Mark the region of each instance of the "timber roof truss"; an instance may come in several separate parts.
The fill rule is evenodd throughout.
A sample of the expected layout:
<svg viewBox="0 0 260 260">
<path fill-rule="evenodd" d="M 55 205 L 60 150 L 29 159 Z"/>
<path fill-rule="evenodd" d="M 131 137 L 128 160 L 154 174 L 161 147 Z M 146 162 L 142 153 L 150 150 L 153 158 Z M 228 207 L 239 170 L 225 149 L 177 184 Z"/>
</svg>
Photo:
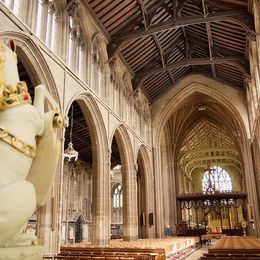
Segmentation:
<svg viewBox="0 0 260 260">
<path fill-rule="evenodd" d="M 141 88 L 151 103 L 160 97 L 186 75 L 193 73 L 202 73 L 240 88 L 244 88 L 245 80 L 249 75 L 248 66 L 246 58 L 247 46 L 247 40 L 255 37 L 253 20 L 249 11 L 251 7 L 251 0 L 122 0 L 83 0 L 109 41 L 108 48 L 109 62 L 113 62 L 119 55 L 132 71 L 133 75 L 133 89 Z"/>
</svg>

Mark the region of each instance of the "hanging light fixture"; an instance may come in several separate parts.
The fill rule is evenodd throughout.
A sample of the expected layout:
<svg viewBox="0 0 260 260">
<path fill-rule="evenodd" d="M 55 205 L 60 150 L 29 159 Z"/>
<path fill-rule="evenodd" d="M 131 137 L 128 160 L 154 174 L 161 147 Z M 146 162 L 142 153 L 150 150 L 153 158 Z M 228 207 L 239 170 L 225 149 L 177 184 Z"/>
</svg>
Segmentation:
<svg viewBox="0 0 260 260">
<path fill-rule="evenodd" d="M 64 152 L 64 159 L 68 158 L 68 160 L 69 162 L 71 158 L 75 158 L 75 162 L 78 158 L 78 152 L 73 148 L 72 137 L 73 120 L 73 104 L 71 110 L 71 115 L 70 132 L 70 141 L 68 145 L 68 146 Z"/>
</svg>

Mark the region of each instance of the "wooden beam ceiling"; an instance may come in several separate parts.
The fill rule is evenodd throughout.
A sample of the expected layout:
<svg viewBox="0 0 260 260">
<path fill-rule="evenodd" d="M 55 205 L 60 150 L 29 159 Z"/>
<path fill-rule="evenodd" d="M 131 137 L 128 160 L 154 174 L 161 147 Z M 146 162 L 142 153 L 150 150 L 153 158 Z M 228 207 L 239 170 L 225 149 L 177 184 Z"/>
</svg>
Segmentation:
<svg viewBox="0 0 260 260">
<path fill-rule="evenodd" d="M 159 55 L 161 60 L 161 63 L 162 67 L 165 67 L 166 63 L 165 58 L 165 54 L 163 49 L 156 34 L 152 34 L 152 37 L 155 43 L 158 50 Z M 140 7 L 142 13 L 145 30 L 149 29 L 148 28 L 148 23 L 149 23 L 147 15 L 148 13 L 145 7 L 143 0 L 137 0 Z M 172 83 L 173 85 L 175 81 L 172 73 L 170 72 L 172 71 L 168 71 L 168 75 Z"/>
<path fill-rule="evenodd" d="M 211 28 L 210 22 L 206 22 L 206 28 L 207 32 L 208 42 L 209 55 L 210 59 L 213 59 L 213 42 Z M 209 13 L 208 12 L 207 7 L 205 3 L 205 0 L 201 0 L 202 2 L 203 15 L 206 17 Z M 211 64 L 212 73 L 213 77 L 214 78 L 216 79 L 217 77 L 216 73 L 215 64 Z"/>
<path fill-rule="evenodd" d="M 240 56 L 230 56 L 228 57 L 217 57 L 212 59 L 210 58 L 197 58 L 187 59 L 175 63 L 169 64 L 164 67 L 157 68 L 137 73 L 135 78 L 133 81 L 133 88 L 135 89 L 141 87 L 141 85 L 149 76 L 160 73 L 167 72 L 174 69 L 182 67 L 193 66 L 207 65 L 218 64 L 229 64 L 237 68 L 243 72 L 245 74 L 247 74 L 247 72 L 243 66 L 240 62 L 244 63 L 245 62 L 244 57 Z"/>
<path fill-rule="evenodd" d="M 254 26 L 250 12 L 251 0 L 148 0 L 119 0 L 115 1 L 109 0 L 85 0 L 100 25 L 106 32 L 109 37 L 107 49 L 108 53 L 108 62 L 111 62 L 118 57 L 122 58 L 133 78 L 134 88 L 141 87 L 150 102 L 154 102 L 173 86 L 180 79 L 191 73 L 200 73 L 236 87 L 244 88 L 245 84 L 244 78 L 248 75 L 248 64 L 245 60 L 249 37 L 255 38 Z"/>
<path fill-rule="evenodd" d="M 210 14 L 205 17 L 203 15 L 199 15 L 188 17 L 179 17 L 174 20 L 171 18 L 167 20 L 160 23 L 149 25 L 146 30 L 140 29 L 125 33 L 126 34 L 120 34 L 114 35 L 110 43 L 108 48 L 109 60 L 113 59 L 116 54 L 120 51 L 124 44 L 130 41 L 135 39 L 145 37 L 157 33 L 167 30 L 171 30 L 186 26 L 193 25 L 210 22 L 225 21 L 232 21 L 241 26 L 248 32 L 254 34 L 252 26 L 245 20 L 240 18 L 243 16 L 249 17 L 248 16 L 244 9 L 243 10 L 227 11 Z"/>
</svg>

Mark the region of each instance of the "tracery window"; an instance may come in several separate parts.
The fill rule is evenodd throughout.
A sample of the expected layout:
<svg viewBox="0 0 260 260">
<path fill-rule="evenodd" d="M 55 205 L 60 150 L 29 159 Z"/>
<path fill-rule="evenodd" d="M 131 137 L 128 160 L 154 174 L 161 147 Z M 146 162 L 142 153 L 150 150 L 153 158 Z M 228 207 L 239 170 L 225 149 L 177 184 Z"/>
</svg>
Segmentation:
<svg viewBox="0 0 260 260">
<path fill-rule="evenodd" d="M 118 183 L 114 190 L 113 195 L 113 208 L 115 209 L 122 208 L 123 204 L 122 193 L 122 186 L 119 184 Z"/>
<path fill-rule="evenodd" d="M 230 176 L 227 171 L 218 166 L 211 166 L 204 174 L 204 175 L 202 179 L 202 189 L 203 193 L 210 194 L 214 194 L 216 191 L 221 192 L 231 192 L 232 190 L 232 182 Z"/>
</svg>

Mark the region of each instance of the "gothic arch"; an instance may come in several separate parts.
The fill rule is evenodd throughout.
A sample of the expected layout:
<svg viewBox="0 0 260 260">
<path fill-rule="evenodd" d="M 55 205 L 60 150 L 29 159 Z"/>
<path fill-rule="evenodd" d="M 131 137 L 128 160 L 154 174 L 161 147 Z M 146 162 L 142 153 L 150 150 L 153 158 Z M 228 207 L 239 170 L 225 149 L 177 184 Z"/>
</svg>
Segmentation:
<svg viewBox="0 0 260 260">
<path fill-rule="evenodd" d="M 187 85 L 177 93 L 173 95 L 167 104 L 162 108 L 159 118 L 160 118 L 157 122 L 158 127 L 155 132 L 154 140 L 159 140 L 162 130 L 165 124 L 173 112 L 177 110 L 184 100 L 191 95 L 196 92 L 204 94 L 209 96 L 215 99 L 230 111 L 233 115 L 239 125 L 244 137 L 250 137 L 249 130 L 245 125 L 241 116 L 238 111 L 235 107 L 225 95 L 219 91 L 214 89 L 209 85 L 204 84 L 196 82 Z"/>
<path fill-rule="evenodd" d="M 110 146 L 112 143 L 113 136 L 115 136 L 119 146 L 120 154 L 122 163 L 123 161 L 128 164 L 133 164 L 134 166 L 134 155 L 131 140 L 128 133 L 126 128 L 123 124 L 119 124 L 114 130 L 113 134 L 111 135 L 110 142 Z"/>
<path fill-rule="evenodd" d="M 132 241 L 138 238 L 137 216 L 136 185 L 136 172 L 134 164 L 134 155 L 132 146 L 130 138 L 127 130 L 124 125 L 120 124 L 115 130 L 113 136 L 115 136 L 119 150 L 120 155 L 122 176 L 123 196 L 123 239 L 126 241 Z"/>
<path fill-rule="evenodd" d="M 67 115 L 70 107 L 71 105 L 74 101 L 78 101 L 85 118 L 89 123 L 91 135 L 92 135 L 93 143 L 97 147 L 94 149 L 97 149 L 99 154 L 95 155 L 100 157 L 96 158 L 97 159 L 102 161 L 106 161 L 108 157 L 108 143 L 106 131 L 105 126 L 102 115 L 94 98 L 90 93 L 76 93 L 71 99 L 67 105 L 65 111 L 65 115 Z M 98 163 L 100 163 L 99 160 Z"/>
<path fill-rule="evenodd" d="M 109 197 L 110 191 L 109 184 L 108 151 L 108 145 L 106 131 L 103 119 L 100 111 L 93 96 L 88 93 L 81 93 L 73 96 L 66 109 L 66 115 L 69 110 L 69 108 L 73 101 L 77 101 L 86 120 L 87 120 L 90 131 L 90 136 L 93 150 L 93 162 L 92 166 L 93 174 L 93 211 L 92 243 L 98 245 L 105 245 L 109 244 L 110 237 L 109 220 Z"/>
<path fill-rule="evenodd" d="M 17 53 L 21 60 L 22 59 L 24 64 L 35 87 L 39 84 L 44 84 L 47 88 L 53 97 L 61 108 L 61 104 L 55 81 L 47 63 L 41 52 L 30 36 L 20 32 L 8 31 L 5 32 L 0 32 L 0 38 L 7 39 L 13 39 L 17 47 Z"/>
<path fill-rule="evenodd" d="M 98 52 L 99 50 L 102 57 L 104 63 L 108 58 L 106 49 L 106 45 L 104 37 L 98 32 L 94 32 L 96 33 L 92 34 L 91 38 L 92 48 L 98 48 Z"/>
<path fill-rule="evenodd" d="M 145 221 L 144 225 L 140 227 L 139 224 L 139 239 L 141 234 L 141 238 L 146 238 L 153 237 L 154 233 L 154 227 L 151 221 L 151 216 L 153 216 L 154 212 L 153 181 L 154 180 L 152 167 L 148 149 L 145 145 L 141 145 L 138 151 L 137 157 L 138 167 L 138 174 L 139 172 L 138 179 L 138 199 L 139 217 L 140 213 L 144 213 Z M 150 217 L 150 223 L 149 220 L 149 215 Z"/>
<path fill-rule="evenodd" d="M 160 142 L 160 138 L 164 127 L 167 121 L 174 112 L 182 105 L 183 101 L 195 92 L 204 94 L 215 99 L 216 100 L 231 113 L 238 127 L 238 129 L 241 133 L 241 139 L 240 143 L 246 178 L 245 178 L 248 194 L 248 201 L 254 205 L 254 210 L 256 222 L 256 232 L 258 236 L 260 233 L 260 220 L 254 176 L 254 170 L 252 166 L 252 162 L 250 138 L 250 134 L 247 114 L 242 115 L 240 111 L 234 106 L 237 105 L 233 103 L 228 99 L 228 95 L 224 94 L 224 90 L 220 91 L 214 88 L 214 83 L 218 82 L 214 80 L 210 80 L 205 84 L 196 82 L 185 84 L 185 80 L 179 84 L 181 85 L 175 87 L 179 90 L 173 94 L 166 105 L 161 109 L 160 113 L 157 113 L 157 119 L 152 123 L 155 127 L 155 135 L 153 136 L 154 154 L 155 152 L 154 158 L 155 179 L 161 180 Z M 157 235 L 162 237 L 163 231 L 163 224 L 161 220 L 162 212 L 163 208 L 158 208 L 157 215 L 158 222 L 157 223 Z M 160 192 L 162 189 L 161 181 L 156 182 L 156 202 L 160 201 L 161 197 Z"/>
</svg>

